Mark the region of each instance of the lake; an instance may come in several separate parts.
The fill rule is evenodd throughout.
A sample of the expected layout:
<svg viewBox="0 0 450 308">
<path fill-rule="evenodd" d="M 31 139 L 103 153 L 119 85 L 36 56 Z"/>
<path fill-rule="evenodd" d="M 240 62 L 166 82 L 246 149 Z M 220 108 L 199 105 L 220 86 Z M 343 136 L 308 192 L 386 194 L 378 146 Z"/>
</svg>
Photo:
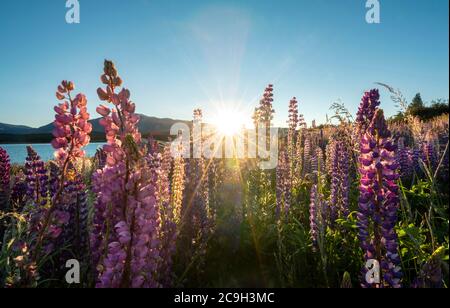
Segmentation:
<svg viewBox="0 0 450 308">
<path fill-rule="evenodd" d="M 0 146 L 7 151 L 10 157 L 11 163 L 24 164 L 27 154 L 26 146 L 31 145 L 34 149 L 40 156 L 42 160 L 47 161 L 54 158 L 53 154 L 55 150 L 53 148 L 50 144 L 0 144 Z M 97 149 L 103 146 L 105 143 L 91 143 L 86 147 L 84 149 L 88 157 L 91 157 L 95 155 Z"/>
</svg>

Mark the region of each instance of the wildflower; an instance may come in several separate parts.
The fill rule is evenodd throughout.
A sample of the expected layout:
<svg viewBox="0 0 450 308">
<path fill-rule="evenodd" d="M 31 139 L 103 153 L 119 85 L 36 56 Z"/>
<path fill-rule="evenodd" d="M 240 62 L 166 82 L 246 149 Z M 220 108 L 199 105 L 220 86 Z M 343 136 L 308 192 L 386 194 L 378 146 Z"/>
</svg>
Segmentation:
<svg viewBox="0 0 450 308">
<path fill-rule="evenodd" d="M 6 209 L 8 202 L 8 196 L 10 189 L 10 161 L 9 156 L 5 150 L 4 149 L 0 147 L 0 211 Z"/>
<path fill-rule="evenodd" d="M 312 172 L 311 159 L 312 157 L 311 152 L 312 150 L 311 145 L 311 141 L 309 137 L 309 136 L 305 138 L 303 150 L 303 166 L 302 170 L 303 176 L 304 177 Z"/>
<path fill-rule="evenodd" d="M 404 142 L 404 138 L 399 138 L 398 143 L 397 157 L 399 166 L 400 168 L 400 174 L 402 178 L 403 179 L 407 179 L 411 177 L 413 172 L 413 164 L 412 153 L 411 149 L 405 146 Z"/>
<path fill-rule="evenodd" d="M 319 190 L 319 185 L 315 184 L 311 187 L 310 196 L 309 216 L 310 224 L 310 232 L 313 245 L 313 251 L 319 249 L 322 244 L 323 239 L 326 226 L 326 210 L 328 206 L 327 202 L 324 199 L 322 194 Z"/>
<path fill-rule="evenodd" d="M 395 146 L 392 141 L 391 136 L 386 124 L 382 110 L 377 109 L 371 123 L 366 132 L 362 137 L 360 144 L 360 150 L 361 154 L 359 159 L 361 176 L 360 185 L 359 210 L 358 216 L 359 238 L 361 242 L 361 246 L 365 253 L 365 260 L 375 259 L 380 262 L 383 275 L 382 287 L 400 287 L 401 271 L 399 266 L 400 260 L 398 250 L 397 235 L 394 228 L 397 220 L 397 212 L 399 204 L 398 187 L 395 182 L 398 178 L 397 170 L 398 166 L 395 157 Z M 371 286 L 363 283 L 367 287 Z M 373 230 L 373 236 L 370 231 Z"/>
<path fill-rule="evenodd" d="M 291 203 L 292 195 L 291 197 L 292 181 L 290 171 L 290 167 L 288 155 L 286 151 L 281 151 L 279 158 L 279 162 L 277 166 L 276 173 L 276 215 L 279 219 L 282 209 L 285 219 L 288 215 Z"/>
<path fill-rule="evenodd" d="M 22 172 L 20 174 L 15 176 L 13 181 L 14 183 L 12 187 L 10 199 L 11 204 L 17 212 L 20 212 L 25 204 L 25 203 L 27 196 L 27 187 L 28 189 L 27 183 L 24 176 Z"/>
<path fill-rule="evenodd" d="M 349 152 L 343 140 L 334 140 L 330 143 L 329 152 L 331 185 L 330 190 L 330 222 L 332 225 L 338 217 L 347 217 L 349 213 Z"/>
<path fill-rule="evenodd" d="M 171 173 L 172 165 L 172 159 L 170 150 L 170 146 L 165 146 L 162 156 L 156 153 L 153 154 L 154 160 L 154 164 L 160 165 L 160 168 L 157 168 L 158 172 L 156 176 L 157 180 L 156 186 L 161 220 L 161 248 L 160 252 L 161 260 L 158 271 L 159 279 L 162 286 L 169 287 L 172 285 L 172 259 L 176 251 L 177 227 L 175 220 L 175 215 L 171 198 L 169 173 Z"/>
<path fill-rule="evenodd" d="M 441 264 L 445 254 L 445 248 L 441 246 L 435 251 L 429 259 L 423 266 L 420 272 L 418 277 L 414 280 L 411 287 L 414 288 L 443 288 L 443 275 L 442 268 Z"/>
<path fill-rule="evenodd" d="M 430 140 L 426 140 L 422 145 L 422 149 L 421 147 L 422 152 L 420 157 L 424 164 L 433 172 L 436 170 L 438 163 L 438 155 L 437 155 L 434 143 Z"/>
<path fill-rule="evenodd" d="M 10 159 L 8 153 L 4 149 L 0 147 L 0 192 L 7 192 L 9 191 L 10 181 Z"/>
<path fill-rule="evenodd" d="M 374 116 L 375 112 L 380 104 L 380 97 L 378 89 L 372 89 L 371 91 L 365 92 L 358 109 L 356 120 L 357 130 L 360 134 L 364 134 L 368 128 Z"/>
<path fill-rule="evenodd" d="M 122 82 L 113 63 L 106 60 L 104 67 L 104 75 L 100 78 L 106 86 L 106 90 L 99 88 L 98 93 L 100 99 L 112 104 L 112 108 L 101 106 L 98 111 L 103 117 L 99 122 L 105 129 L 107 144 L 102 148 L 106 154 L 106 164 L 103 168 L 96 171 L 93 176 L 93 190 L 96 195 L 93 224 L 90 236 L 92 258 L 97 287 L 120 287 L 124 288 L 151 287 L 156 287 L 160 286 L 157 275 L 159 265 L 161 244 L 160 237 L 160 202 L 167 200 L 167 191 L 157 191 L 158 177 L 162 172 L 157 153 L 151 153 L 145 158 L 141 135 L 137 128 L 139 116 L 135 114 L 135 105 L 130 99 L 130 92 L 123 87 L 117 94 L 116 89 L 121 86 Z"/>
<path fill-rule="evenodd" d="M 297 131 L 299 118 L 298 113 L 298 103 L 295 97 L 289 102 L 289 115 L 288 126 L 289 128 L 288 133 L 287 144 L 289 159 L 291 163 L 294 161 L 295 153 L 294 154 L 295 149 L 295 145 L 297 136 Z"/>
<path fill-rule="evenodd" d="M 92 125 L 88 122 L 89 118 L 89 114 L 87 111 L 87 102 L 86 97 L 82 94 L 78 94 L 72 100 L 71 91 L 75 88 L 72 82 L 63 81 L 58 88 L 57 96 L 59 100 L 67 100 L 54 107 L 56 113 L 55 117 L 53 134 L 54 138 L 51 145 L 56 149 L 55 156 L 62 167 L 69 161 L 73 161 L 78 158 L 84 157 L 85 152 L 81 149 L 89 143 L 90 139 L 89 135 L 92 130 Z"/>
<path fill-rule="evenodd" d="M 47 203 L 48 191 L 48 176 L 47 171 L 44 163 L 39 156 L 31 146 L 27 146 L 27 152 L 28 154 L 26 158 L 25 169 L 25 173 L 27 185 L 27 194 L 36 206 L 42 206 Z"/>
<path fill-rule="evenodd" d="M 274 110 L 273 107 L 273 85 L 269 84 L 266 88 L 263 95 L 262 99 L 260 100 L 259 109 L 258 108 L 259 114 L 259 120 L 263 122 L 264 123 L 266 128 L 268 128 L 271 126 L 271 122 L 273 119 Z"/>
</svg>

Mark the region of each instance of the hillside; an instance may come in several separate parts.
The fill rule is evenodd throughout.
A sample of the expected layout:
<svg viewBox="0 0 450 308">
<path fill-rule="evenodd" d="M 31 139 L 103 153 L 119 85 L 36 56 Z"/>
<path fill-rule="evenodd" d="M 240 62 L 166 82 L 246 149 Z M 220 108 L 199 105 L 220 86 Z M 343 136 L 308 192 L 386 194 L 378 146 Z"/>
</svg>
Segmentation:
<svg viewBox="0 0 450 308">
<path fill-rule="evenodd" d="M 49 142 L 52 138 L 51 134 L 53 129 L 53 122 L 38 128 L 34 128 L 22 125 L 15 125 L 0 123 L 0 143 L 34 143 Z M 188 123 L 187 121 L 178 120 L 167 118 L 162 118 L 152 117 L 144 115 L 140 115 L 141 119 L 138 126 L 140 131 L 144 136 L 153 135 L 158 139 L 166 139 L 169 135 L 170 129 L 173 124 L 181 122 Z M 103 127 L 99 123 L 99 118 L 90 121 L 93 126 L 93 132 L 91 135 L 93 141 L 104 141 Z"/>
</svg>

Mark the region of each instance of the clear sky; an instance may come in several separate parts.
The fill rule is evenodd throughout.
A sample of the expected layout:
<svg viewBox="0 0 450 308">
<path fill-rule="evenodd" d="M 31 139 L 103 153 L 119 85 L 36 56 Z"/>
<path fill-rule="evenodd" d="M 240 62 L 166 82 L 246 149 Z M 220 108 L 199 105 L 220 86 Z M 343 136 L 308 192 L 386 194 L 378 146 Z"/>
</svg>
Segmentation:
<svg viewBox="0 0 450 308">
<path fill-rule="evenodd" d="M 208 0 L 79 0 L 81 8 L 81 24 L 67 24 L 65 20 L 66 9 L 64 0 L 1 0 L 0 6 L 0 122 L 36 126 L 47 124 L 54 118 L 52 108 L 56 103 L 54 93 L 59 82 L 64 79 L 74 80 L 78 90 L 87 94 L 92 115 L 99 102 L 96 93 L 104 58 L 115 61 L 126 86 L 130 89 L 139 112 L 151 116 L 190 119 L 194 108 L 201 107 L 209 118 L 221 104 L 233 108 L 238 105 L 248 113 L 257 103 L 267 83 L 274 83 L 276 125 L 284 124 L 287 116 L 287 105 L 291 96 L 297 96 L 300 102 L 300 109 L 309 123 L 314 119 L 322 123 L 332 102 L 339 98 L 355 113 L 363 91 L 375 86 L 374 82 L 381 81 L 401 89 L 410 100 L 416 92 L 421 92 L 425 101 L 449 97 L 449 0 L 381 0 L 381 24 L 366 24 L 365 0 Z M 389 116 L 397 111 L 384 91 L 382 107 Z"/>
</svg>

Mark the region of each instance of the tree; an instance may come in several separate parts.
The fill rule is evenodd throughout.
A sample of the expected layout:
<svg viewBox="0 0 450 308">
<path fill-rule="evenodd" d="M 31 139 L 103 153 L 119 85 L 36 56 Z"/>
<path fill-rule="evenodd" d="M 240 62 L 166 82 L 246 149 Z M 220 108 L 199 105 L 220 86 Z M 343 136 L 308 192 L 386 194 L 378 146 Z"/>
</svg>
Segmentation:
<svg viewBox="0 0 450 308">
<path fill-rule="evenodd" d="M 425 107 L 420 93 L 417 93 L 413 99 L 411 103 L 408 107 L 408 112 L 412 114 L 417 113 L 417 111 L 424 108 Z"/>
</svg>

